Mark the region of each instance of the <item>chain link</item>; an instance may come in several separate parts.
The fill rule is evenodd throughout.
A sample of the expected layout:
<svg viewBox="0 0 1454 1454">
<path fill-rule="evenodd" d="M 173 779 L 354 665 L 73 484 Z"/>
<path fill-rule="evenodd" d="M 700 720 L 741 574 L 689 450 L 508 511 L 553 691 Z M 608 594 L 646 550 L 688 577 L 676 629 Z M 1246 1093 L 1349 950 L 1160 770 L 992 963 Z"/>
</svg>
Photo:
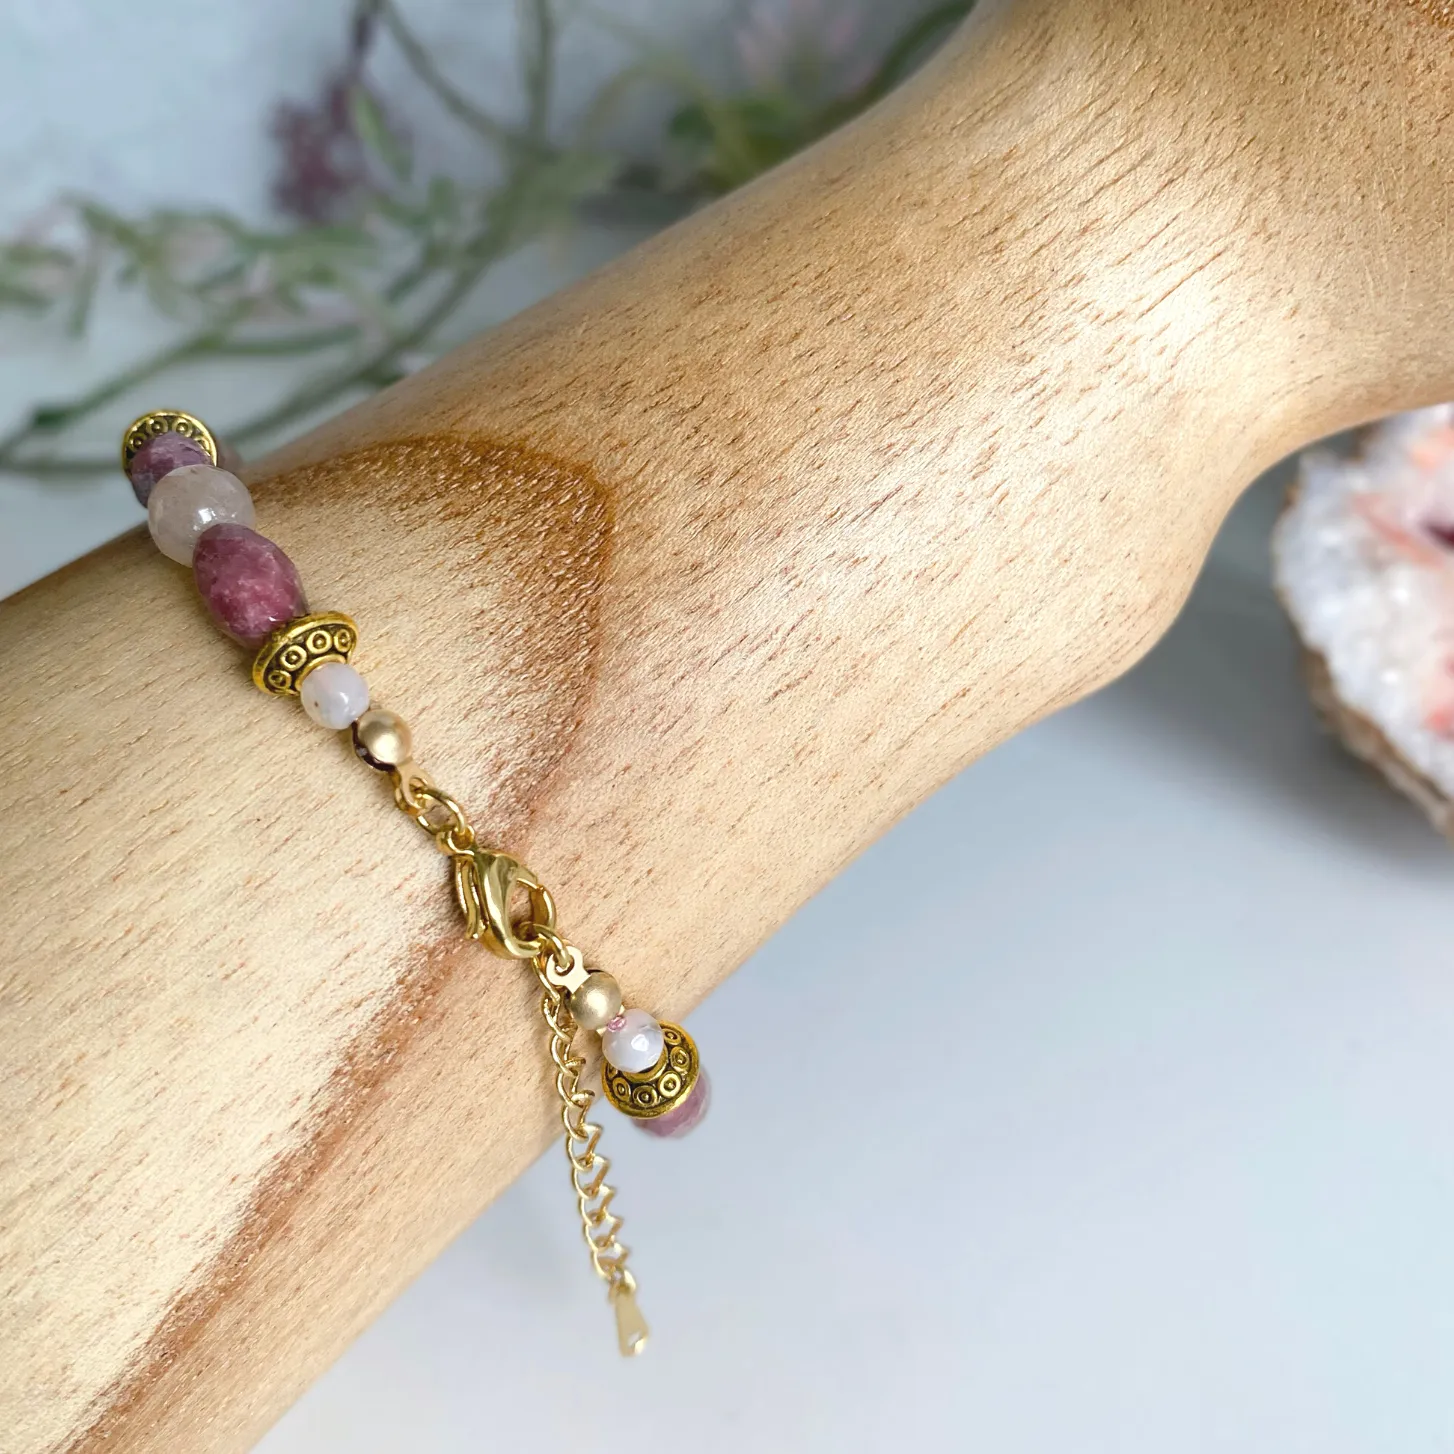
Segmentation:
<svg viewBox="0 0 1454 1454">
<path fill-rule="evenodd" d="M 643 1350 L 648 1332 L 635 1303 L 636 1281 L 628 1266 L 629 1250 L 615 1235 L 623 1221 L 610 1209 L 616 1192 L 607 1180 L 611 1162 L 598 1148 L 603 1129 L 588 1116 L 597 1093 L 581 1084 L 586 1061 L 573 1050 L 578 1029 L 570 1015 L 566 996 L 549 982 L 546 973 L 550 956 L 542 956 L 535 966 L 542 985 L 541 1012 L 550 1033 L 549 1053 L 556 1068 L 555 1085 L 561 1107 L 564 1147 L 569 1163 L 584 1237 L 595 1273 L 607 1283 L 608 1295 L 616 1312 L 622 1354 L 632 1356 Z"/>
<path fill-rule="evenodd" d="M 393 774 L 395 800 L 400 810 L 422 829 L 434 837 L 440 850 L 452 856 L 470 851 L 475 845 L 475 835 L 461 805 L 452 797 L 437 787 L 415 769 L 407 775 L 397 772 Z"/>
</svg>

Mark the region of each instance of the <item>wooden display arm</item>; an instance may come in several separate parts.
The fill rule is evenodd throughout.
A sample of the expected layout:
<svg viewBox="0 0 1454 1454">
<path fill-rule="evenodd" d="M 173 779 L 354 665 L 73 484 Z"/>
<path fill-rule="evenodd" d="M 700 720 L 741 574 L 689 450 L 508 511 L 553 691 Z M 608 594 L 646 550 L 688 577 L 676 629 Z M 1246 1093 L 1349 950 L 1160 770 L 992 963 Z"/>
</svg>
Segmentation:
<svg viewBox="0 0 1454 1454">
<path fill-rule="evenodd" d="M 1253 474 L 1308 438 L 1382 412 L 1454 396 L 1454 249 L 1449 243 L 1454 37 L 1448 0 L 1028 0 L 986 9 L 927 72 L 869 116 L 777 173 L 253 468 L 262 527 L 299 562 L 315 606 L 353 613 L 374 698 L 411 719 L 421 762 L 556 890 L 565 929 L 643 1005 L 680 1016 L 866 843 L 978 753 L 1125 669 L 1172 620 L 1230 501 Z M 346 745 L 252 687 L 234 649 L 204 621 L 189 579 L 134 534 L 41 583 L 4 607 L 0 894 L 4 910 L 0 1226 L 0 1422 L 6 1450 L 225 1451 L 244 1447 L 546 1142 L 552 1115 L 530 975 L 462 941 L 440 859 Z M 615 1357 L 604 1306 L 598 1356 Z"/>
</svg>

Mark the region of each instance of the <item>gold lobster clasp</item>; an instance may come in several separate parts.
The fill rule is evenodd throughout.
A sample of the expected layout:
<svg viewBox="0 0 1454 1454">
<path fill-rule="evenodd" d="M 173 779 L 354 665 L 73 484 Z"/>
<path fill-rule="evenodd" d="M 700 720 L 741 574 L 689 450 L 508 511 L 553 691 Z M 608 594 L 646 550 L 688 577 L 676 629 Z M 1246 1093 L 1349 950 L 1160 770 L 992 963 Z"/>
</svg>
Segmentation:
<svg viewBox="0 0 1454 1454">
<path fill-rule="evenodd" d="M 451 855 L 456 898 L 466 918 L 469 938 L 482 942 L 499 954 L 523 960 L 535 959 L 548 945 L 532 931 L 542 929 L 553 933 L 556 921 L 555 903 L 548 889 L 527 867 L 508 855 L 477 847 Z M 529 906 L 528 914 L 513 922 L 511 916 L 511 899 L 523 890 Z"/>
</svg>

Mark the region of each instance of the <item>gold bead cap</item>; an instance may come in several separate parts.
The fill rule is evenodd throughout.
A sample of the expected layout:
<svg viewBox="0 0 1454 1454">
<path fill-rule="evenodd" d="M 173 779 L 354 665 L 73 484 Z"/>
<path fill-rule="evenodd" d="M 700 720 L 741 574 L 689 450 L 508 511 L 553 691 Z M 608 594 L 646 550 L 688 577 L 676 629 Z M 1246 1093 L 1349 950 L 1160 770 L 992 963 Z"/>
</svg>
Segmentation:
<svg viewBox="0 0 1454 1454">
<path fill-rule="evenodd" d="M 638 1119 L 653 1119 L 679 1106 L 687 1097 L 696 1083 L 700 1070 L 697 1048 L 689 1034 L 679 1026 L 662 1022 L 664 1044 L 663 1052 L 656 1065 L 646 1072 L 634 1074 L 618 1070 L 607 1062 L 602 1062 L 602 1086 L 607 1099 L 623 1114 Z"/>
<path fill-rule="evenodd" d="M 173 432 L 195 444 L 204 451 L 213 465 L 218 464 L 219 452 L 215 437 L 204 423 L 194 416 L 178 410 L 154 410 L 140 416 L 129 425 L 122 435 L 121 456 L 122 471 L 129 476 L 131 463 L 138 450 L 152 439 L 164 433 Z"/>
<path fill-rule="evenodd" d="M 357 626 L 351 618 L 341 613 L 317 613 L 298 618 L 275 631 L 259 650 L 252 667 L 252 680 L 261 691 L 278 696 L 297 696 L 302 680 L 314 667 L 328 661 L 349 662 L 357 643 Z"/>
</svg>

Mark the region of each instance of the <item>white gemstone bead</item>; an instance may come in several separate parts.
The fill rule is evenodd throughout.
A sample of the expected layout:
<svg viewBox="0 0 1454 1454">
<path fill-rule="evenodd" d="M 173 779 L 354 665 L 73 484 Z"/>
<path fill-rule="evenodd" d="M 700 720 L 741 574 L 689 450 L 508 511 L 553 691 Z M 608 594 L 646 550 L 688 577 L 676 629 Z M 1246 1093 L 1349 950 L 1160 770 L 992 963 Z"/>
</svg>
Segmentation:
<svg viewBox="0 0 1454 1454">
<path fill-rule="evenodd" d="M 369 706 L 369 689 L 362 675 L 348 664 L 335 661 L 322 663 L 307 673 L 300 684 L 299 693 L 303 708 L 309 717 L 323 727 L 334 730 L 342 730 L 351 726 Z"/>
<path fill-rule="evenodd" d="M 148 498 L 148 526 L 155 544 L 166 556 L 182 564 L 191 564 L 195 542 L 209 527 L 226 522 L 252 528 L 255 522 L 254 505 L 245 484 L 232 473 L 202 463 L 174 469 L 157 481 Z"/>
<path fill-rule="evenodd" d="M 640 1073 L 653 1069 L 665 1049 L 662 1028 L 652 1016 L 640 1009 L 627 1009 L 619 1018 L 622 1022 L 619 1028 L 607 1028 L 602 1033 L 602 1048 L 605 1059 L 617 1069 L 629 1073 Z"/>
</svg>

